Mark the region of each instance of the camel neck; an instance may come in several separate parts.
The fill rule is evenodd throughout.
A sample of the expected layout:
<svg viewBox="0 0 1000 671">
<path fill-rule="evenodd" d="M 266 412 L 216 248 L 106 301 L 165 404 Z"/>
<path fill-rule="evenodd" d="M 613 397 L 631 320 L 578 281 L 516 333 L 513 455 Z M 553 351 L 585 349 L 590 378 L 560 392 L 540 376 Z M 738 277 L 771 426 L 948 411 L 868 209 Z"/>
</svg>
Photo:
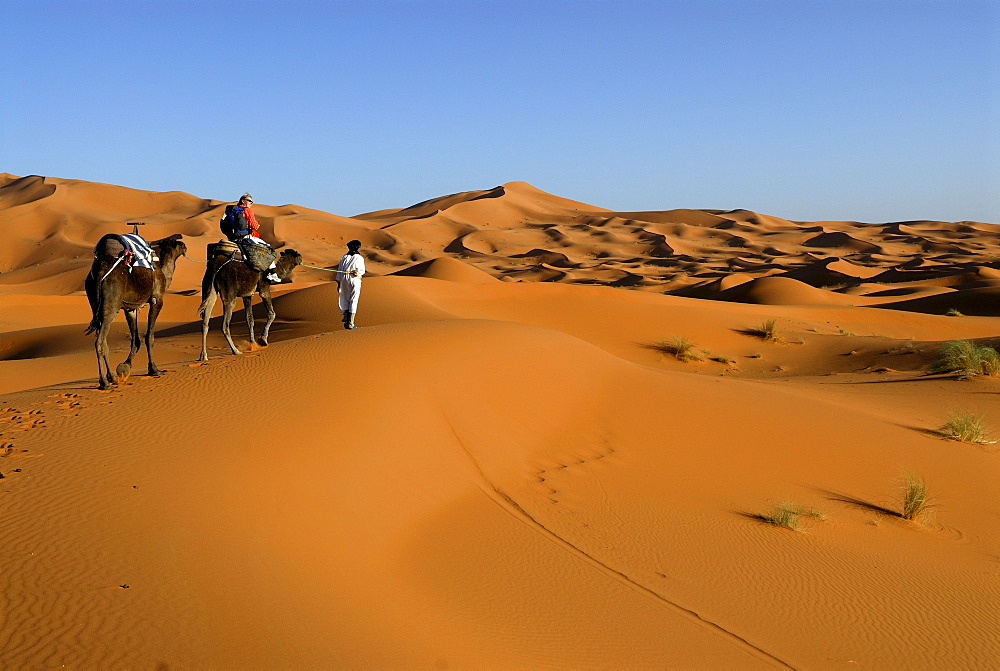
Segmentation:
<svg viewBox="0 0 1000 671">
<path fill-rule="evenodd" d="M 177 259 L 175 256 L 164 261 L 161 266 L 161 270 L 164 276 L 165 282 L 165 286 L 169 286 L 171 282 Z"/>
<path fill-rule="evenodd" d="M 294 264 L 285 257 L 281 257 L 275 266 L 275 271 L 278 276 L 282 278 L 287 278 L 288 276 L 294 268 Z"/>
</svg>

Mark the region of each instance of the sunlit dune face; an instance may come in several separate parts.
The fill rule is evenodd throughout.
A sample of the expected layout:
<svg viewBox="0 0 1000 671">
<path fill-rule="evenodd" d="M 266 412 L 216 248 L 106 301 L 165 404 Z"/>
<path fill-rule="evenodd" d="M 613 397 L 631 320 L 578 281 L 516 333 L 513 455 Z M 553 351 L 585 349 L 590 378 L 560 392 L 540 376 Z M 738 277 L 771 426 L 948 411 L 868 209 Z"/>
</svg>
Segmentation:
<svg viewBox="0 0 1000 671">
<path fill-rule="evenodd" d="M 0 499 L 5 502 L 3 660 L 14 667 L 477 668 L 989 668 L 1000 655 L 995 623 L 998 582 L 1000 377 L 1000 241 L 986 224 L 799 222 L 747 211 L 612 212 L 516 182 L 349 218 L 296 206 L 254 205 L 263 236 L 295 270 L 291 282 L 267 288 L 276 316 L 264 345 L 262 293 L 234 300 L 229 330 L 241 355 L 232 353 L 221 331 L 222 299 L 204 321 L 209 360 L 200 361 L 203 305 L 225 202 L 83 182 L 10 176 L 0 191 Z M 97 390 L 90 304 L 82 290 L 98 240 L 139 219 L 143 235 L 176 257 L 173 277 L 153 332 L 160 377 L 144 375 L 145 342 L 140 337 L 131 374 L 111 391 Z M 344 330 L 335 269 L 350 240 L 359 240 L 367 269 L 353 330 Z M 107 335 L 114 366 L 130 353 L 123 316 Z"/>
</svg>

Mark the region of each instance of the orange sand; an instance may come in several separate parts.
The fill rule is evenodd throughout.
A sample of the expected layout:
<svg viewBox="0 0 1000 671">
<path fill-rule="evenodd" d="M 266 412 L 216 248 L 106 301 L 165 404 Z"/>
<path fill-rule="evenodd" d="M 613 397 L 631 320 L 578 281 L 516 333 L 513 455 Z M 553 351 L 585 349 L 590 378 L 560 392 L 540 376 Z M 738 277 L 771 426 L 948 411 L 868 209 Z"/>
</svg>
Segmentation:
<svg viewBox="0 0 1000 671">
<path fill-rule="evenodd" d="M 963 338 L 996 345 L 1000 331 L 1000 243 L 992 226 L 973 222 L 795 222 L 745 211 L 610 212 L 514 183 L 350 218 L 294 206 L 255 206 L 266 240 L 299 251 L 311 266 L 332 267 L 350 238 L 361 239 L 368 262 L 356 332 L 341 330 L 332 273 L 301 267 L 277 293 L 270 346 L 250 349 L 241 313 L 232 328 L 244 355 L 231 356 L 213 318 L 208 362 L 198 363 L 201 264 L 181 258 L 157 328 L 158 379 L 136 374 L 113 391 L 99 392 L 84 282 L 96 240 L 140 220 L 147 239 L 182 233 L 192 259 L 203 260 L 225 204 L 182 193 L 156 193 L 70 180 L 0 175 L 0 503 L 2 507 L 0 657 L 2 668 L 812 668 L 926 669 L 995 668 L 1000 655 L 1000 449 L 943 439 L 937 432 L 951 410 L 975 411 L 1000 432 L 1000 380 L 926 374 L 940 342 Z M 900 479 L 906 470 L 924 477 L 938 507 L 921 524 L 900 519 Z M 803 517 L 797 532 L 764 523 L 760 517 L 784 500 L 823 512 L 823 518 Z M 674 336 L 689 338 L 702 360 L 682 362 L 651 347 Z M 784 343 L 767 342 L 744 332 L 774 318 Z M 127 352 L 121 316 L 110 338 L 114 366 Z"/>
</svg>

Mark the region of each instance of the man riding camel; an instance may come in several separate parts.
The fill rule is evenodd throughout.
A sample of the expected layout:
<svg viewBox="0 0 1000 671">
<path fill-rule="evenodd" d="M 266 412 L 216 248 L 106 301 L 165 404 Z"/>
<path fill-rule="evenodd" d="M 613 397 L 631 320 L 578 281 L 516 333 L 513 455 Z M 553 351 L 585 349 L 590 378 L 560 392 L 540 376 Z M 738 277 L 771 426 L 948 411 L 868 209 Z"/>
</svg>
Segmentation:
<svg viewBox="0 0 1000 671">
<path fill-rule="evenodd" d="M 227 206 L 226 213 L 221 225 L 222 231 L 230 241 L 238 244 L 243 243 L 251 243 L 263 246 L 271 249 L 270 245 L 259 236 L 259 224 L 252 209 L 253 199 L 249 193 L 244 193 L 235 205 Z M 274 271 L 276 265 L 272 262 L 264 279 L 270 283 L 282 283 Z"/>
</svg>

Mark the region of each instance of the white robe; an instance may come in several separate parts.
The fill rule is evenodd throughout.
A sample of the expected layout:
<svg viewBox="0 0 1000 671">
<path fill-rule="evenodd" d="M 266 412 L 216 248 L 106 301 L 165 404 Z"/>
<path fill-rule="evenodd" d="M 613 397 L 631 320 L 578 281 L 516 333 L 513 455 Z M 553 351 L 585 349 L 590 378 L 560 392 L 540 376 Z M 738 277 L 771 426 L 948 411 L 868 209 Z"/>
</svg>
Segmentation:
<svg viewBox="0 0 1000 671">
<path fill-rule="evenodd" d="M 360 254 L 345 254 L 341 259 L 338 265 L 338 271 L 356 271 L 357 275 L 339 274 L 339 305 L 341 312 L 350 312 L 356 314 L 361 286 L 361 277 L 366 273 L 364 259 Z"/>
</svg>

